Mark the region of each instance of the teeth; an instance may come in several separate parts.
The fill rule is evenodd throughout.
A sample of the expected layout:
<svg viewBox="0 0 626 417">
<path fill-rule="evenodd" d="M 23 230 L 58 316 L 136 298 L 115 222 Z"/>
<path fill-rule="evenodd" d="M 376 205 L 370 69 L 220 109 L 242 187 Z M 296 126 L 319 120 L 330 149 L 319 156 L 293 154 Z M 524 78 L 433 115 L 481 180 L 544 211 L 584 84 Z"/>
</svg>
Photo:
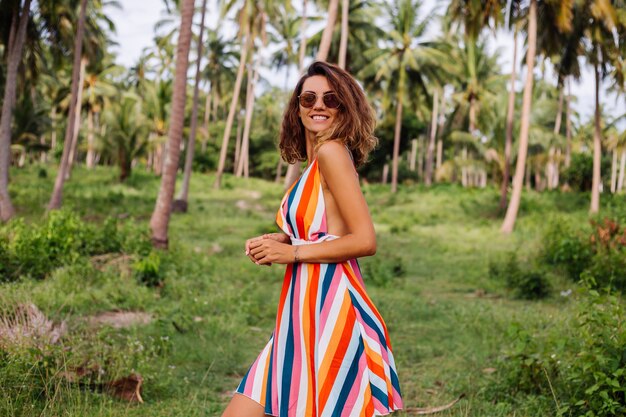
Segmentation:
<svg viewBox="0 0 626 417">
<path fill-rule="evenodd" d="M 319 116 L 315 115 L 317 116 L 313 116 L 313 120 L 325 120 L 329 118 L 326 116 Z"/>
</svg>

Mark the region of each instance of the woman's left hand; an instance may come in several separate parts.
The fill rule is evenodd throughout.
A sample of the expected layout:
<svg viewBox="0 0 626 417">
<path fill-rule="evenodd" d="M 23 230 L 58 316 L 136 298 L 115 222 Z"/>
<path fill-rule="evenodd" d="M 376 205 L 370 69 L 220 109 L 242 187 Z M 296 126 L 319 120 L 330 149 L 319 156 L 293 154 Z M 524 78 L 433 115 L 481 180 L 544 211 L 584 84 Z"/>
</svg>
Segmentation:
<svg viewBox="0 0 626 417">
<path fill-rule="evenodd" d="M 258 264 L 262 265 L 275 263 L 284 264 L 293 263 L 294 259 L 294 246 L 287 244 L 278 242 L 272 239 L 262 239 L 256 241 L 250 242 L 249 246 L 251 255 L 255 258 Z"/>
</svg>

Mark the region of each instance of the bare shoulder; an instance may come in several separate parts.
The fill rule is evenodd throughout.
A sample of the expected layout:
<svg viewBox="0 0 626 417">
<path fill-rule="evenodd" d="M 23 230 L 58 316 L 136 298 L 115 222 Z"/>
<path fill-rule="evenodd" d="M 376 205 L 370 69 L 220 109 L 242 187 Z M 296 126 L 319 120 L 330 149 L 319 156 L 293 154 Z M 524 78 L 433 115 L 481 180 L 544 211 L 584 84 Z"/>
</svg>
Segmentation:
<svg viewBox="0 0 626 417">
<path fill-rule="evenodd" d="M 325 171 L 337 172 L 337 170 L 353 170 L 353 164 L 347 149 L 341 142 L 335 141 L 329 141 L 322 144 L 317 151 L 317 156 L 321 169 Z"/>
</svg>

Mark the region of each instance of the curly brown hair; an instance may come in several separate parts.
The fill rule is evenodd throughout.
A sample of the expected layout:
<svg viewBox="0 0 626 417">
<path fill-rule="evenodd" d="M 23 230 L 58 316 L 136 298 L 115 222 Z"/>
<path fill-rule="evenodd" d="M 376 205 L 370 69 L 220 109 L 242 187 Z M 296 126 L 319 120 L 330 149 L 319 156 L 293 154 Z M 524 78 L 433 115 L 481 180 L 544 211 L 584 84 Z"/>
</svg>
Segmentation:
<svg viewBox="0 0 626 417">
<path fill-rule="evenodd" d="M 290 163 L 307 160 L 305 130 L 299 115 L 299 96 L 306 78 L 318 75 L 326 77 L 329 84 L 341 102 L 335 123 L 328 129 L 318 134 L 315 149 L 327 141 L 336 140 L 346 145 L 351 151 L 356 167 L 365 163 L 370 152 L 376 147 L 378 140 L 373 134 L 376 124 L 375 114 L 362 89 L 353 77 L 346 71 L 335 65 L 321 61 L 317 61 L 309 66 L 305 74 L 301 77 L 296 86 L 285 111 L 281 128 L 279 146 L 283 159 Z"/>
</svg>

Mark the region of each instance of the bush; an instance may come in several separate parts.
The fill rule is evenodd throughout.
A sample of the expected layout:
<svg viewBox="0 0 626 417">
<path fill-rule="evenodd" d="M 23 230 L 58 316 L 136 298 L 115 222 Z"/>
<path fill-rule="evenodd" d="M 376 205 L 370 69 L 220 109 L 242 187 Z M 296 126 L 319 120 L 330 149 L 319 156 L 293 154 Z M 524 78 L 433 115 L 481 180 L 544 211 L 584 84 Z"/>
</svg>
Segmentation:
<svg viewBox="0 0 626 417">
<path fill-rule="evenodd" d="M 531 300 L 545 298 L 551 293 L 551 285 L 544 272 L 536 268 L 528 270 L 521 268 L 515 252 L 510 252 L 505 262 L 490 262 L 489 267 L 489 276 L 493 279 L 504 283 L 507 289 L 511 290 L 516 298 Z"/>
<path fill-rule="evenodd" d="M 503 392 L 513 395 L 521 393 L 541 396 L 548 401 L 556 400 L 558 416 L 583 416 L 606 417 L 626 414 L 626 351 L 626 331 L 623 307 L 620 300 L 612 295 L 603 295 L 588 287 L 583 290 L 582 298 L 576 307 L 577 313 L 568 327 L 550 322 L 542 335 L 519 324 L 513 324 L 509 330 L 510 345 L 500 365 L 501 377 L 495 391 L 499 396 Z"/>
<path fill-rule="evenodd" d="M 396 279 L 401 277 L 404 275 L 405 271 L 404 263 L 401 257 L 394 255 L 379 255 L 367 258 L 362 262 L 363 266 L 362 270 L 364 279 L 366 282 L 371 283 L 375 286 L 382 287 L 386 286 Z"/>
<path fill-rule="evenodd" d="M 47 277 L 57 267 L 76 263 L 81 257 L 123 252 L 146 255 L 150 252 L 150 242 L 145 233 L 130 224 L 120 229 L 116 219 L 108 219 L 101 225 L 95 225 L 84 222 L 74 212 L 63 210 L 50 212 L 43 223 L 28 225 L 21 219 L 15 220 L 0 230 L 0 276 L 3 281 L 12 281 L 24 276 L 40 279 Z"/>
<path fill-rule="evenodd" d="M 164 277 L 161 258 L 158 252 L 152 251 L 149 255 L 136 261 L 134 265 L 133 264 L 134 275 L 138 282 L 147 286 L 152 287 L 162 286 Z"/>
<path fill-rule="evenodd" d="M 549 265 L 553 265 L 562 266 L 570 279 L 577 281 L 584 270 L 589 266 L 593 254 L 587 237 L 583 233 L 581 229 L 577 229 L 558 219 L 551 222 L 544 236 L 540 258 Z"/>
<path fill-rule="evenodd" d="M 591 220 L 591 233 L 584 233 L 582 228 L 576 229 L 561 222 L 553 222 L 546 233 L 542 250 L 542 259 L 549 264 L 562 266 L 572 280 L 589 279 L 599 287 L 609 286 L 615 289 L 626 290 L 626 230 L 616 220 L 605 218 L 601 221 Z"/>
</svg>

